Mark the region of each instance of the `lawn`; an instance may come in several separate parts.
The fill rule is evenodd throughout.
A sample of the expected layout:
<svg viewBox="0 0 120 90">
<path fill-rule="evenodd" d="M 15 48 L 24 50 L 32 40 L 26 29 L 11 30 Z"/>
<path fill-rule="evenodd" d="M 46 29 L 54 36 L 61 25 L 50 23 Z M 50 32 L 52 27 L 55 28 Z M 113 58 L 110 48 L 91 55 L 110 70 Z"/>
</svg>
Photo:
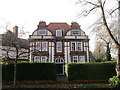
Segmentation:
<svg viewBox="0 0 120 90">
<path fill-rule="evenodd" d="M 94 84 L 96 83 L 92 83 L 90 84 L 47 84 L 41 85 L 43 84 L 39 85 L 17 85 L 16 88 L 113 88 L 108 84 L 104 84 L 102 83 L 98 84 L 100 83 Z M 12 85 L 7 85 L 3 86 L 3 88 L 14 88 L 14 86 Z"/>
</svg>

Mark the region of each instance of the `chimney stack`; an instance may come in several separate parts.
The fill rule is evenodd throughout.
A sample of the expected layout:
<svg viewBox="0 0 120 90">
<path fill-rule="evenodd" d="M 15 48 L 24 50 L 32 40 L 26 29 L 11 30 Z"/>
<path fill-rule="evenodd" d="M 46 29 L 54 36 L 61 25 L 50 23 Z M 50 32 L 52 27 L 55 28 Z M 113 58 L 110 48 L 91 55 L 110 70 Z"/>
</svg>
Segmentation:
<svg viewBox="0 0 120 90">
<path fill-rule="evenodd" d="M 14 26 L 13 29 L 13 33 L 17 38 L 18 36 L 18 26 Z"/>
</svg>

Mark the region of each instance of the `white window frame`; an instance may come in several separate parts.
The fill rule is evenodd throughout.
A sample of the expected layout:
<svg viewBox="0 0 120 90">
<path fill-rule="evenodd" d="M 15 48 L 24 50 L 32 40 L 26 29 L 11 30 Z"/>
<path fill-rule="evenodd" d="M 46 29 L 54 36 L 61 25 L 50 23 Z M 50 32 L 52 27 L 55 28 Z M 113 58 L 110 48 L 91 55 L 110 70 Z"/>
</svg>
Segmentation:
<svg viewBox="0 0 120 90">
<path fill-rule="evenodd" d="M 85 56 L 79 56 L 80 62 L 81 63 L 85 63 Z"/>
<path fill-rule="evenodd" d="M 64 30 L 56 30 L 56 36 L 61 37 L 62 35 L 62 31 Z"/>
<path fill-rule="evenodd" d="M 76 30 L 72 30 L 72 35 L 80 35 L 80 30 L 74 29 Z M 79 33 L 76 33 L 77 32 Z"/>
<path fill-rule="evenodd" d="M 40 62 L 40 56 L 34 56 L 34 62 Z"/>
<path fill-rule="evenodd" d="M 36 42 L 36 50 L 41 51 L 41 42 Z"/>
<path fill-rule="evenodd" d="M 78 56 L 73 56 L 73 62 L 76 63 L 78 62 Z"/>
<path fill-rule="evenodd" d="M 83 47 L 82 42 L 77 42 L 77 50 L 79 51 L 83 51 Z"/>
<path fill-rule="evenodd" d="M 38 35 L 46 35 L 47 34 L 47 30 L 43 29 L 39 29 L 41 30 L 38 30 Z M 42 32 L 42 33 L 41 34 L 41 32 Z M 44 33 L 43 34 L 43 32 L 44 32 Z"/>
<path fill-rule="evenodd" d="M 75 42 L 71 42 L 71 51 L 77 51 L 76 50 L 76 42 Z M 74 50 L 73 49 L 73 43 L 75 44 Z"/>
<path fill-rule="evenodd" d="M 56 45 L 57 52 L 62 52 L 62 42 L 57 42 Z M 60 45 L 60 46 L 59 47 L 59 45 Z"/>
<path fill-rule="evenodd" d="M 47 57 L 45 56 L 41 56 L 41 62 L 46 62 L 47 61 Z"/>
<path fill-rule="evenodd" d="M 63 58 L 56 58 L 55 61 L 55 63 L 64 63 L 64 62 Z"/>
<path fill-rule="evenodd" d="M 88 46 L 88 42 L 84 42 L 84 51 L 87 51 Z"/>
<path fill-rule="evenodd" d="M 46 42 L 42 42 L 42 51 L 47 51 L 48 49 L 48 43 Z M 44 44 L 46 44 L 45 48 L 44 45 Z"/>
</svg>

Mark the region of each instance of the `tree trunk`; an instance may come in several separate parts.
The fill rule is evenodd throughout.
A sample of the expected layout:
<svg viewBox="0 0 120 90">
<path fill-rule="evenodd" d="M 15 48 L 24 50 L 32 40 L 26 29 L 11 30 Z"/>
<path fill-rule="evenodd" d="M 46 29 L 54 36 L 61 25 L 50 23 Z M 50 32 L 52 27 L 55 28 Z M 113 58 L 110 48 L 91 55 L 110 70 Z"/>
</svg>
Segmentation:
<svg viewBox="0 0 120 90">
<path fill-rule="evenodd" d="M 117 60 L 116 69 L 117 76 L 120 80 L 120 46 L 119 44 L 118 51 L 118 56 Z"/>
<path fill-rule="evenodd" d="M 17 77 L 16 79 L 17 75 L 17 59 L 15 59 L 14 66 L 14 86 L 16 86 L 16 85 Z"/>
</svg>

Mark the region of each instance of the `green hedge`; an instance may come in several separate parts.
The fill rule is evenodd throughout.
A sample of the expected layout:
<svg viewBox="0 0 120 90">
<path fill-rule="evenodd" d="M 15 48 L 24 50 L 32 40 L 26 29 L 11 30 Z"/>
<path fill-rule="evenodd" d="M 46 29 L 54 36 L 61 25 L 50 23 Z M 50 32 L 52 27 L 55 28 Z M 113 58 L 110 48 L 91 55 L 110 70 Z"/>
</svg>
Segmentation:
<svg viewBox="0 0 120 90">
<path fill-rule="evenodd" d="M 107 62 L 108 63 L 91 63 L 77 64 L 68 64 L 67 68 L 68 74 L 67 72 L 68 80 L 107 80 L 111 77 L 115 75 L 116 75 L 116 73 L 115 69 L 116 63 L 115 62 L 111 63 Z"/>
<path fill-rule="evenodd" d="M 21 63 L 17 64 L 17 80 L 19 81 L 23 80 L 21 81 L 26 80 L 56 80 L 56 65 L 52 63 Z M 9 64 L 7 65 L 3 65 L 3 80 L 6 81 L 13 81 L 14 71 L 14 64 Z"/>
</svg>

